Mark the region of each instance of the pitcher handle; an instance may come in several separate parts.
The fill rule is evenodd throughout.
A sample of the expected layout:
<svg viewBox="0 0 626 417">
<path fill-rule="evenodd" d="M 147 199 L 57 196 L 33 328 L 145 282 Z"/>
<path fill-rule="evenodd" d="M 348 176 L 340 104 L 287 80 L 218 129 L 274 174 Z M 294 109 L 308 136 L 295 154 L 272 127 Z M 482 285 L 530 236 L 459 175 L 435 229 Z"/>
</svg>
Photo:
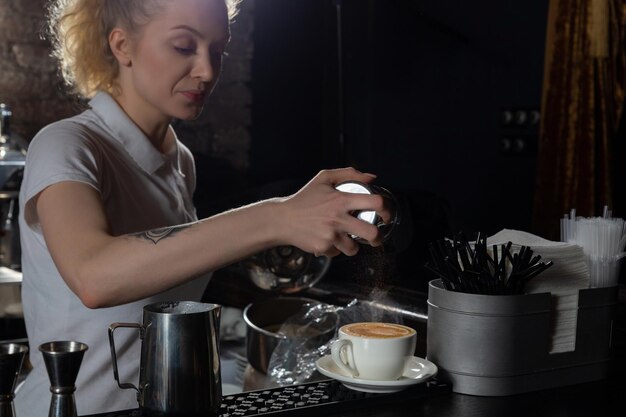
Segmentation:
<svg viewBox="0 0 626 417">
<path fill-rule="evenodd" d="M 112 361 L 114 377 L 118 384 L 119 388 L 124 389 L 136 389 L 138 397 L 140 395 L 140 391 L 134 384 L 130 383 L 121 383 L 119 377 L 117 359 L 114 337 L 114 332 L 116 328 L 122 327 L 131 328 L 135 328 L 139 329 L 140 333 L 140 338 L 143 339 L 144 335 L 144 328 L 141 324 L 135 323 L 114 323 L 110 325 L 108 330 Z"/>
</svg>

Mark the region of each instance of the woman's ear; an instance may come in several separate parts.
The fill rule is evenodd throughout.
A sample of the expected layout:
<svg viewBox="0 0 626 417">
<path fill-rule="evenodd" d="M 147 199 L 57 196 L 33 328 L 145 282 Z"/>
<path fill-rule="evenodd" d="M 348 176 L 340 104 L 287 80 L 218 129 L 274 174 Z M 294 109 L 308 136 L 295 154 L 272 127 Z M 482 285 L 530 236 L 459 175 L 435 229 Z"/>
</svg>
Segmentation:
<svg viewBox="0 0 626 417">
<path fill-rule="evenodd" d="M 131 66 L 132 63 L 130 51 L 130 40 L 126 31 L 120 28 L 116 27 L 110 33 L 108 39 L 110 48 L 113 54 L 116 58 L 120 66 Z"/>
</svg>

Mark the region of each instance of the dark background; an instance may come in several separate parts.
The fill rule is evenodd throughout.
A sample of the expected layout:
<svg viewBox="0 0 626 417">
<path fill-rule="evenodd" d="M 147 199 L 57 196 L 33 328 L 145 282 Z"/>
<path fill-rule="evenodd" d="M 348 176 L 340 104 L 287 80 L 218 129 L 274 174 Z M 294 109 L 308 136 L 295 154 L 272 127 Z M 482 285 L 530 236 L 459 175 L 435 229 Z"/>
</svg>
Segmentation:
<svg viewBox="0 0 626 417">
<path fill-rule="evenodd" d="M 424 190 L 437 193 L 450 203 L 455 227 L 492 231 L 505 227 L 529 229 L 534 183 L 535 153 L 506 154 L 501 151 L 501 139 L 516 129 L 502 127 L 502 114 L 504 110 L 539 109 L 540 103 L 547 6 L 545 2 L 486 0 L 480 2 L 399 0 L 342 0 L 344 62 L 345 156 L 341 152 L 338 139 L 337 64 L 335 0 L 258 0 L 255 5 L 255 46 L 253 66 L 252 180 L 258 184 L 279 179 L 310 176 L 320 168 L 349 164 L 378 174 L 378 183 L 392 189 L 406 191 Z M 531 148 L 535 143 L 534 129 L 528 127 L 519 131 L 530 135 L 527 142 Z"/>
<path fill-rule="evenodd" d="M 389 189 L 399 198 L 404 214 L 404 236 L 389 250 L 397 260 L 393 274 L 406 277 L 426 260 L 426 244 L 435 239 L 461 231 L 471 234 L 479 231 L 492 234 L 504 228 L 530 231 L 534 188 L 538 121 L 531 119 L 540 109 L 547 11 L 547 2 L 488 0 L 473 2 L 458 0 L 259 0 L 255 1 L 254 54 L 252 73 L 252 147 L 247 182 L 253 199 L 294 191 L 321 169 L 350 165 L 378 175 L 376 183 Z M 339 32 L 337 10 L 341 11 L 341 28 Z"/>
</svg>

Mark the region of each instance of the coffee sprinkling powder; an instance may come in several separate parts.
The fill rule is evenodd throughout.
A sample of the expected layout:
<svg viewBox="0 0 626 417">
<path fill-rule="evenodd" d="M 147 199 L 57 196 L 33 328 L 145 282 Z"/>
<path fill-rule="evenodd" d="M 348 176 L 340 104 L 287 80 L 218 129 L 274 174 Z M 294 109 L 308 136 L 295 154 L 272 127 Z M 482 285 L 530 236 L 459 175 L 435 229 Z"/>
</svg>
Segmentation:
<svg viewBox="0 0 626 417">
<path fill-rule="evenodd" d="M 384 304 L 395 303 L 388 296 L 388 279 L 394 265 L 392 253 L 387 250 L 384 245 L 377 247 L 372 247 L 368 245 L 363 245 L 360 250 L 359 254 L 351 259 L 352 263 L 351 274 L 355 282 L 371 289 L 365 298 L 373 304 L 368 307 L 362 304 L 361 307 L 365 310 L 360 312 L 365 316 L 365 320 L 376 321 L 385 321 L 398 323 L 402 323 L 402 317 L 390 314 L 373 307 L 377 303 Z"/>
<path fill-rule="evenodd" d="M 355 282 L 363 284 L 368 287 L 383 288 L 386 284 L 386 277 L 389 267 L 388 257 L 386 253 L 384 245 L 375 248 L 367 245 L 363 245 L 360 250 L 359 254 L 354 258 L 353 278 Z"/>
</svg>

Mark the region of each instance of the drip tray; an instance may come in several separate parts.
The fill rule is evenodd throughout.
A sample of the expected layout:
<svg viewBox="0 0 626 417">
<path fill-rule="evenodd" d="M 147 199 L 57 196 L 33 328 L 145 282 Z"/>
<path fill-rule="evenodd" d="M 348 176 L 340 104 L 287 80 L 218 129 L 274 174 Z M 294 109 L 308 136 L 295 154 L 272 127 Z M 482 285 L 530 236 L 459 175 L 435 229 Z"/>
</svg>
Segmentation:
<svg viewBox="0 0 626 417">
<path fill-rule="evenodd" d="M 388 404 L 397 404 L 404 401 L 415 401 L 420 399 L 451 392 L 450 385 L 438 382 L 435 378 L 426 382 L 395 393 L 387 394 L 377 394 L 361 392 L 348 389 L 339 382 L 334 380 L 326 380 L 291 386 L 245 392 L 238 394 L 224 396 L 219 413 L 219 417 L 233 417 L 255 415 L 273 415 L 279 413 L 284 417 L 289 415 L 298 416 L 316 416 L 343 411 Z M 116 413 L 109 413 L 97 415 L 99 417 L 142 417 L 146 415 L 139 410 L 127 410 Z"/>
</svg>

